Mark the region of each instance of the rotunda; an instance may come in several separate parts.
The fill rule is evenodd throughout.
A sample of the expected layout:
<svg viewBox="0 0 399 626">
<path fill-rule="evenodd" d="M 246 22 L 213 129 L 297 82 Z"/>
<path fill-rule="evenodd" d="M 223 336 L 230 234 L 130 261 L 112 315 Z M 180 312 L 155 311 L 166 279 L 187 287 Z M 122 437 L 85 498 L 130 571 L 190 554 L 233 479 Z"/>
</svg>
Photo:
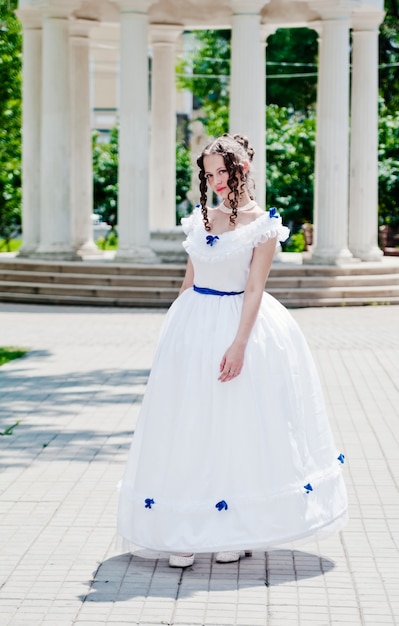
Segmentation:
<svg viewBox="0 0 399 626">
<path fill-rule="evenodd" d="M 120 30 L 119 109 L 120 126 L 118 222 L 119 244 L 116 260 L 138 262 L 157 261 L 150 244 L 150 195 L 152 208 L 151 227 L 166 230 L 175 224 L 175 139 L 176 117 L 174 70 L 177 38 L 186 29 L 232 28 L 230 95 L 230 131 L 246 134 L 255 148 L 258 197 L 260 205 L 265 204 L 265 50 L 268 36 L 278 28 L 308 26 L 319 33 L 319 50 L 313 263 L 340 264 L 356 259 L 379 260 L 382 255 L 377 243 L 378 28 L 383 18 L 383 0 L 183 0 L 20 0 L 18 13 L 23 25 L 23 237 L 22 256 L 49 259 L 71 259 L 95 249 L 92 239 L 92 185 L 90 103 L 90 32 L 102 24 L 116 24 Z M 149 113 L 148 64 L 149 44 L 152 48 L 151 96 L 151 117 Z M 350 68 L 350 30 L 352 34 L 352 63 Z"/>
</svg>

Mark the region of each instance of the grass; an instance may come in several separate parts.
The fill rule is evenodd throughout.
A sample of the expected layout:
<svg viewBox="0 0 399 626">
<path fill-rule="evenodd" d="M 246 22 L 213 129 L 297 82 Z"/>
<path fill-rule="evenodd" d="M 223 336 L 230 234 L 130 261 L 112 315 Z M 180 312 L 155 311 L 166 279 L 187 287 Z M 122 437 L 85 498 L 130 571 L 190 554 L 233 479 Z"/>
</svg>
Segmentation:
<svg viewBox="0 0 399 626">
<path fill-rule="evenodd" d="M 97 246 L 100 250 L 117 250 L 118 247 L 117 242 L 113 241 L 109 242 L 102 237 L 98 239 L 95 242 Z"/>
<path fill-rule="evenodd" d="M 20 358 L 26 354 L 28 350 L 11 346 L 9 347 L 0 347 L 0 366 L 10 361 L 15 359 Z M 8 426 L 2 431 L 0 431 L 0 436 L 10 436 L 14 434 L 14 429 L 18 426 L 20 422 L 18 421 L 13 424 Z"/>
<path fill-rule="evenodd" d="M 20 358 L 26 354 L 28 350 L 26 349 L 14 347 L 0 347 L 0 366 L 10 361 L 15 359 Z"/>
<path fill-rule="evenodd" d="M 118 239 L 115 233 L 114 232 L 110 232 L 107 237 L 102 237 L 98 238 L 95 242 L 97 246 L 100 250 L 117 250 L 118 248 Z"/>
<path fill-rule="evenodd" d="M 0 431 L 0 436 L 9 436 L 14 434 L 13 430 L 14 430 L 15 427 L 19 425 L 20 422 L 18 420 L 16 423 L 7 427 L 4 431 Z"/>
<path fill-rule="evenodd" d="M 115 250 L 118 248 L 117 237 L 111 236 L 107 239 L 101 237 L 95 241 L 97 247 L 101 250 Z M 12 239 L 7 242 L 6 240 L 0 238 L 0 252 L 14 252 L 18 251 L 22 244 L 22 240 L 18 239 Z"/>
<path fill-rule="evenodd" d="M 12 239 L 8 240 L 0 239 L 0 252 L 14 252 L 18 250 L 22 244 L 22 240 L 18 239 Z"/>
</svg>

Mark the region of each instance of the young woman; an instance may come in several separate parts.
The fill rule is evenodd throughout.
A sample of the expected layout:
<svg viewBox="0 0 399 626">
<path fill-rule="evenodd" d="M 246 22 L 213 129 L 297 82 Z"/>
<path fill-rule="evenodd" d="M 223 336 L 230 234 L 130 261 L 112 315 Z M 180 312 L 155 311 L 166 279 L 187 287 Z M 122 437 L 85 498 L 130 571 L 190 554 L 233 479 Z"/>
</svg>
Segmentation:
<svg viewBox="0 0 399 626">
<path fill-rule="evenodd" d="M 239 560 L 241 552 L 283 546 L 339 530 L 347 520 L 347 499 L 340 468 L 345 458 L 334 446 L 315 365 L 303 335 L 288 311 L 264 290 L 278 240 L 284 241 L 289 233 L 275 209 L 265 212 L 254 201 L 251 168 L 253 150 L 243 136 L 224 135 L 207 146 L 198 159 L 201 203 L 191 216 L 181 221 L 187 237 L 184 246 L 189 256 L 186 273 L 179 296 L 166 315 L 120 492 L 118 531 L 131 545 L 170 555 L 169 565 L 183 567 L 193 564 L 196 552 L 216 552 L 219 563 Z M 207 206 L 208 186 L 223 200 L 215 209 Z"/>
</svg>

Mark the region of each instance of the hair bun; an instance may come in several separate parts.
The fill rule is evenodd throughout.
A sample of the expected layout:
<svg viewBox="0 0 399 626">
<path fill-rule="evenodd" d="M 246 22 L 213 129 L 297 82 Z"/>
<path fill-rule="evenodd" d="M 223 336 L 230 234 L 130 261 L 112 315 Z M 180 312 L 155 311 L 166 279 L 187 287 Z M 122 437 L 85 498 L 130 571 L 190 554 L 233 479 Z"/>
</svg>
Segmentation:
<svg viewBox="0 0 399 626">
<path fill-rule="evenodd" d="M 254 155 L 255 151 L 254 150 L 250 145 L 247 137 L 237 134 L 236 133 L 233 137 L 235 141 L 241 145 L 243 147 L 247 154 L 250 162 L 252 162 Z"/>
</svg>

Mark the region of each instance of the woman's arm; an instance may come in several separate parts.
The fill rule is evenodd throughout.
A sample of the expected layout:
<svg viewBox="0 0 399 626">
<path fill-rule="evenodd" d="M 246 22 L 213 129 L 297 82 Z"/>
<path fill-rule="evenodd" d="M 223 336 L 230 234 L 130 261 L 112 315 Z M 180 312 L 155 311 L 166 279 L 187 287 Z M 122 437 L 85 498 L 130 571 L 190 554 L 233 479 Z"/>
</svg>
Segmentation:
<svg viewBox="0 0 399 626">
<path fill-rule="evenodd" d="M 220 364 L 220 373 L 219 380 L 223 382 L 228 381 L 240 374 L 243 364 L 246 345 L 250 334 L 258 313 L 267 278 L 271 267 L 276 247 L 276 238 L 269 238 L 267 241 L 257 246 L 254 251 L 247 283 L 245 290 L 243 306 L 239 325 L 235 339 L 224 355 Z"/>
<path fill-rule="evenodd" d="M 194 283 L 194 270 L 191 259 L 189 257 L 188 259 L 185 275 L 183 281 L 182 285 L 179 291 L 179 296 L 187 289 L 192 287 Z"/>
</svg>

